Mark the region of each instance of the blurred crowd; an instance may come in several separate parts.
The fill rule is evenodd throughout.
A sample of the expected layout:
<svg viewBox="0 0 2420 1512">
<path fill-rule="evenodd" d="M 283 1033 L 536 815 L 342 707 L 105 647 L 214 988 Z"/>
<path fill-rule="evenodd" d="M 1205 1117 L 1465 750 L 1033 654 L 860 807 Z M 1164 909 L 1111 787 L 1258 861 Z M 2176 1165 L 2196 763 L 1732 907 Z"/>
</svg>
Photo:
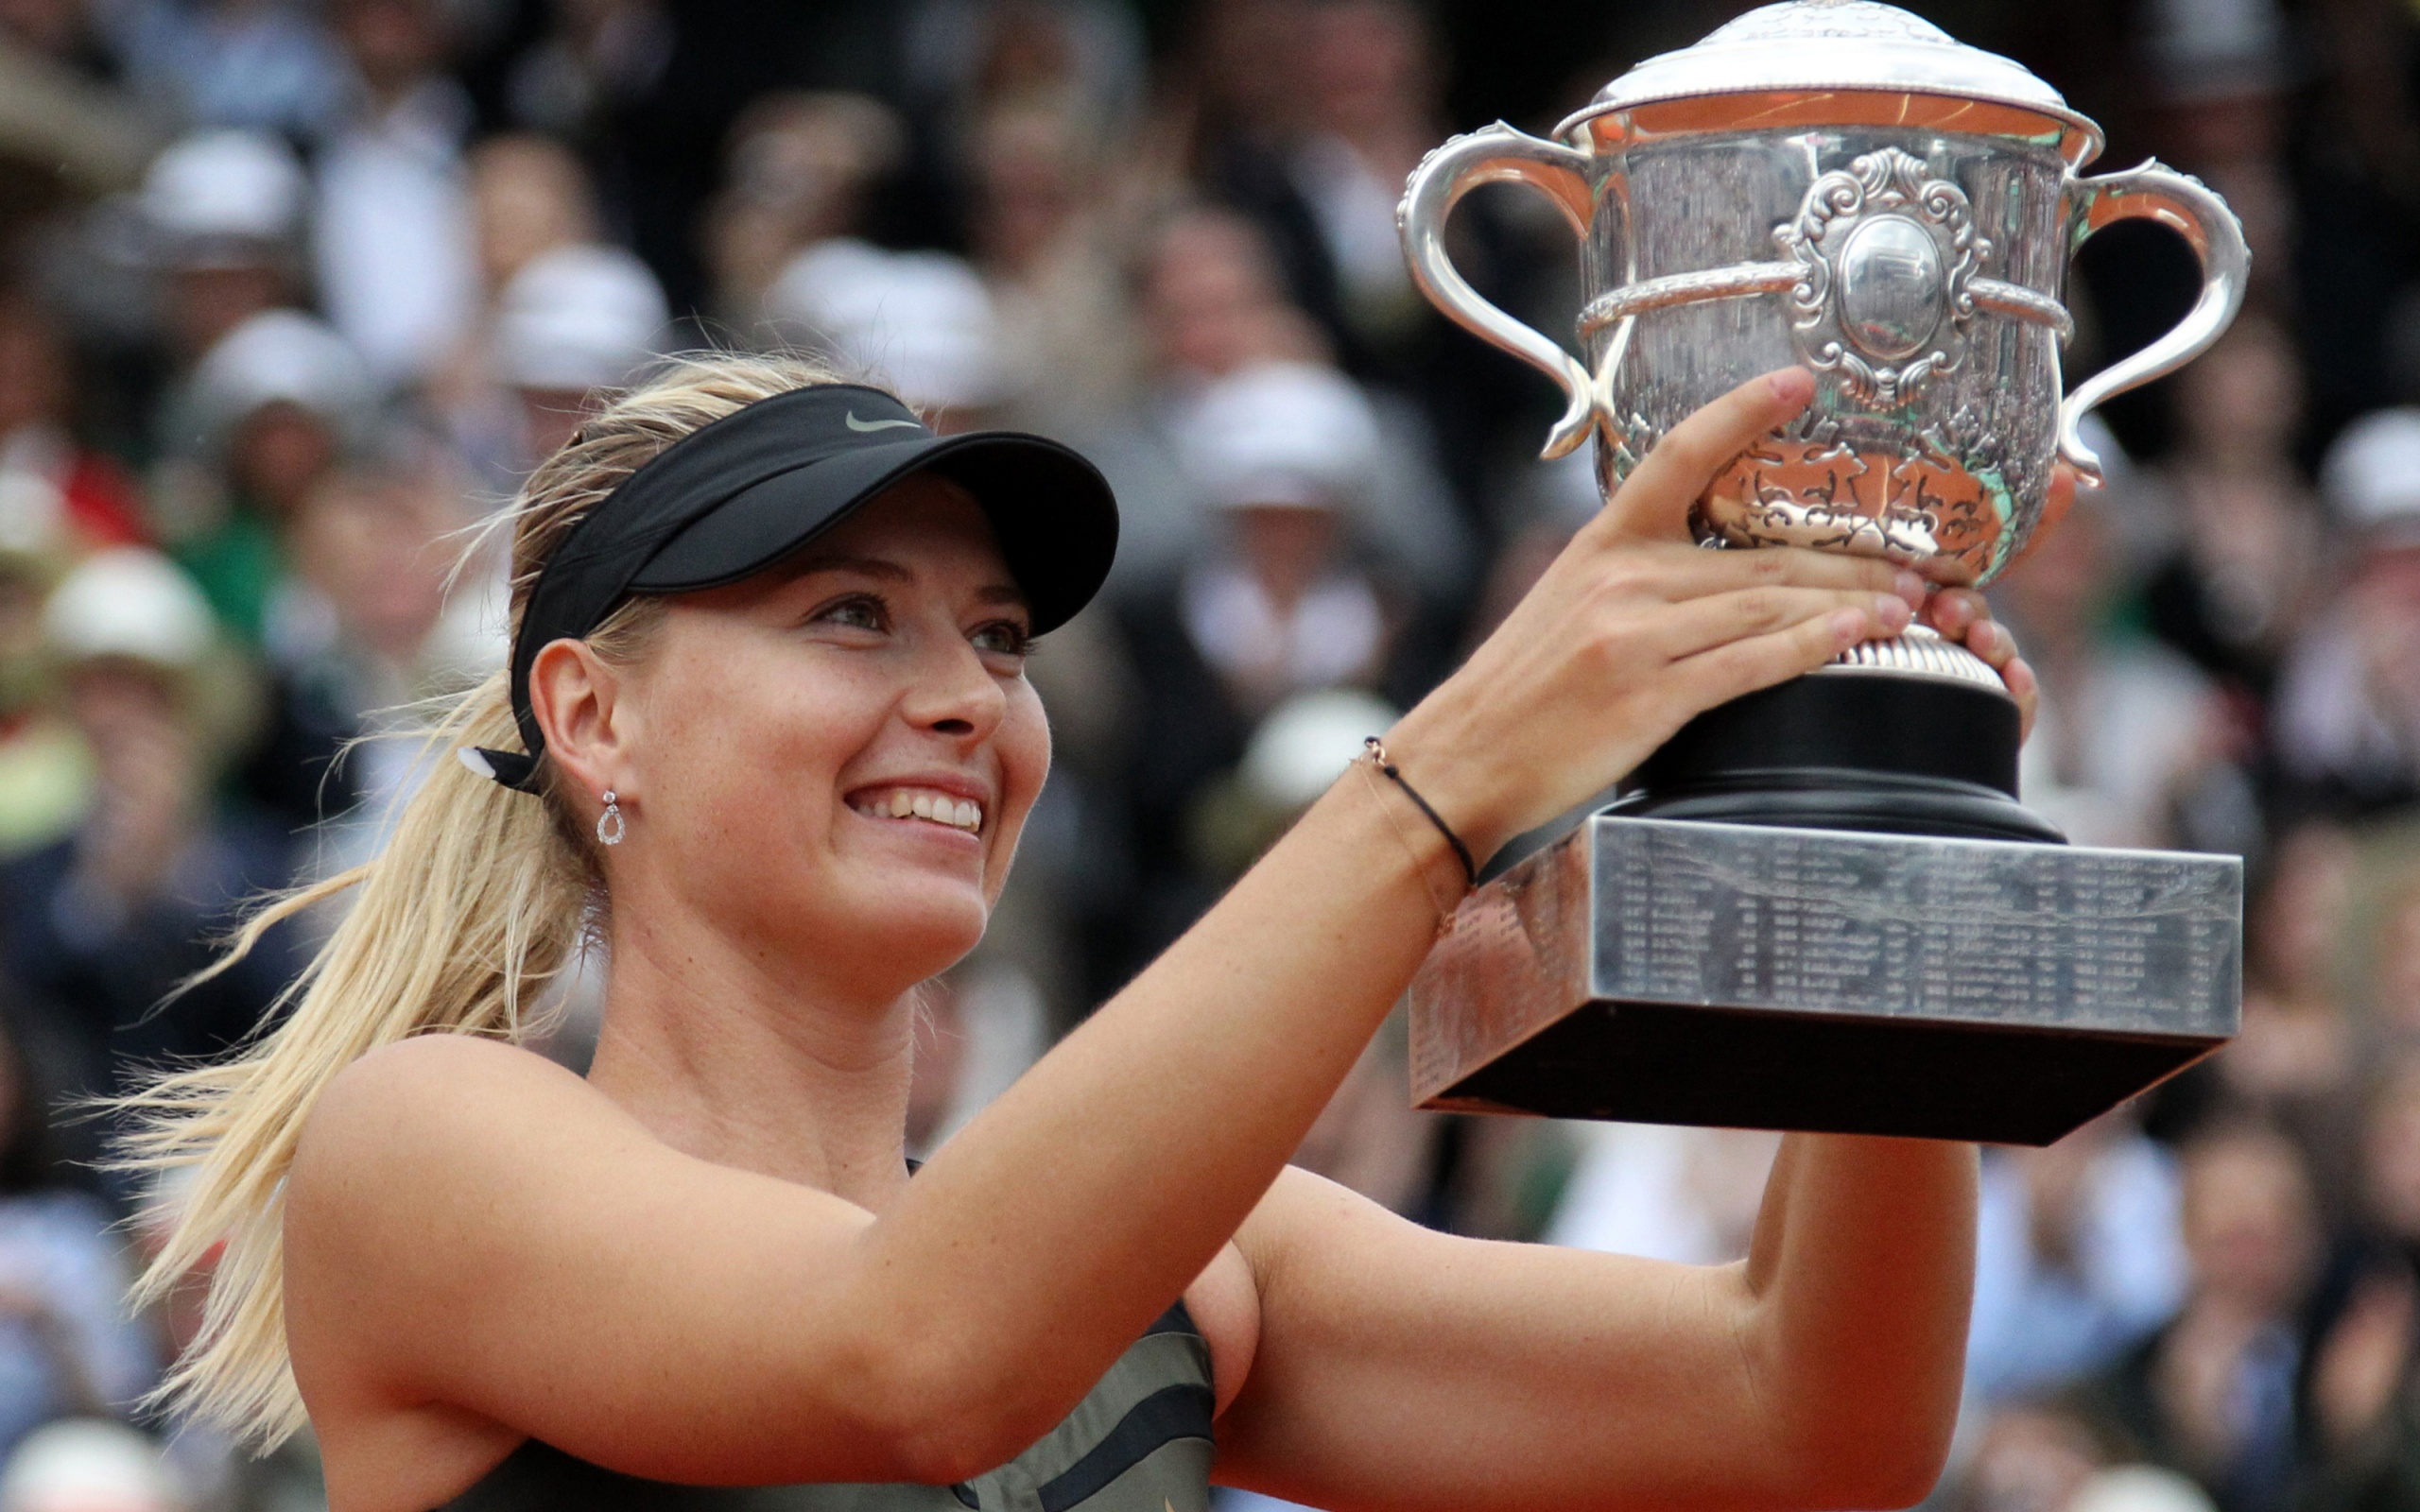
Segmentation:
<svg viewBox="0 0 2420 1512">
<path fill-rule="evenodd" d="M 480 529 L 594 400 L 666 352 L 705 346 L 808 348 L 900 392 L 942 429 L 1018 425 L 1076 444 L 1113 478 L 1126 524 L 1111 589 L 1033 658 L 1060 754 L 992 936 L 931 995 L 919 1043 L 912 1140 L 928 1151 L 1176 935 L 1394 717 L 1495 624 L 1598 500 L 1586 461 L 1537 462 L 1554 396 L 1428 310 L 1404 272 L 1392 215 L 1404 176 L 1446 133 L 1500 115 L 1543 131 L 1632 60 L 1696 38 L 1738 8 L 1722 0 L 1494 7 L 1458 0 L 0 0 L 0 1512 L 233 1512 L 322 1505 L 307 1442 L 258 1463 L 139 1405 L 194 1324 L 192 1286 L 136 1318 L 117 1299 L 173 1190 L 135 1191 L 98 1164 L 108 1124 L 76 1110 L 162 1061 L 217 1054 L 264 1023 L 325 921 L 300 923 L 164 1007 L 251 895 L 358 863 L 424 764 L 428 706 L 501 658 L 500 563 Z M 2015 1512 L 2420 1512 L 2420 5 L 2386 0 L 1947 0 L 1916 7 L 1966 40 L 2020 57 L 2111 129 L 2114 163 L 2157 154 L 2217 186 L 2242 214 L 2257 257 L 2251 306 L 2221 346 L 2175 379 L 2111 406 L 2112 479 L 1994 592 L 2046 686 L 2025 797 L 2079 842 L 2240 853 L 2252 883 L 2243 1036 L 2221 1056 L 2048 1151 L 1989 1151 L 1967 1407 L 1939 1507 Z M 1775 1139 L 1751 1133 L 1449 1117 L 1408 1110 L 1401 1024 L 1379 1036 L 1299 1158 L 1422 1223 L 1704 1263 L 1743 1254 Z M 2193 297 L 2190 254 L 2152 229 L 2098 237 L 2078 266 L 2070 380 L 2155 335 Z M 1567 329 L 1578 301 L 1575 249 L 1551 208 L 1497 186 L 1464 203 L 1451 244 L 1479 288 L 1543 329 Z M 578 1066 L 595 1030 L 596 971 L 564 990 L 544 1047 Z"/>
</svg>

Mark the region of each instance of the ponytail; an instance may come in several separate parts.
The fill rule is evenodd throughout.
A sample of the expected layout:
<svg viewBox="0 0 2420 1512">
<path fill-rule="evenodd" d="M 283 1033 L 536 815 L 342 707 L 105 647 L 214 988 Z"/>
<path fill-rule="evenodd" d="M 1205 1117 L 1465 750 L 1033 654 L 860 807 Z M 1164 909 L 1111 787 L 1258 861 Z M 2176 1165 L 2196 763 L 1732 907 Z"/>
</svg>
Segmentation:
<svg viewBox="0 0 2420 1512">
<path fill-rule="evenodd" d="M 307 1420 L 287 1356 L 283 1289 L 284 1189 L 302 1126 L 323 1091 L 347 1065 L 374 1049 L 423 1034 L 467 1034 L 518 1042 L 605 901 L 592 853 L 555 792 L 532 798 L 474 774 L 454 757 L 461 747 L 517 746 L 507 675 L 499 671 L 460 698 L 430 731 L 424 781 L 403 804 L 381 853 L 368 864 L 278 897 L 251 915 L 207 977 L 242 959 L 272 926 L 350 892 L 350 909 L 243 1050 L 226 1062 L 169 1072 L 112 1106 L 132 1124 L 120 1142 L 121 1166 L 182 1194 L 162 1218 L 167 1238 L 133 1289 L 137 1305 L 154 1304 L 216 1253 L 199 1335 L 152 1396 L 156 1403 L 187 1411 L 264 1450 L 286 1438 Z M 543 562 L 581 515 L 664 446 L 758 398 L 838 378 L 799 358 L 709 355 L 681 358 L 588 420 L 575 440 L 539 468 L 508 522 L 513 531 L 512 619 L 517 620 Z M 632 598 L 587 639 L 601 657 L 620 662 L 640 659 L 663 617 L 661 599 Z M 190 1181 L 156 1180 L 189 1169 Z"/>
</svg>

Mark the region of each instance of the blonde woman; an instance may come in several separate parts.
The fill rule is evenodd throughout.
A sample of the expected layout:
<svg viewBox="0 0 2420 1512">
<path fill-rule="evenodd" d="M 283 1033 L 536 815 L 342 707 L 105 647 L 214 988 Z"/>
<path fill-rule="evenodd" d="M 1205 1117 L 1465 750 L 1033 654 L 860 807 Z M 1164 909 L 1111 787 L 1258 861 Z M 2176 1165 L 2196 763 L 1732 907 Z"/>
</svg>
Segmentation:
<svg viewBox="0 0 2420 1512">
<path fill-rule="evenodd" d="M 1072 615 L 1107 572 L 1115 513 L 1097 472 L 1051 442 L 996 433 L 937 438 L 893 398 L 792 363 L 717 357 L 681 364 L 596 414 L 529 482 L 516 524 L 513 660 L 446 727 L 458 751 L 410 801 L 384 855 L 327 886 L 359 893 L 278 1030 L 233 1064 L 169 1078 L 149 1096 L 145 1161 L 200 1166 L 191 1211 L 147 1280 L 155 1294 L 221 1244 L 203 1336 L 170 1383 L 173 1396 L 259 1441 L 315 1427 L 336 1512 L 496 1508 L 1013 1508 L 1200 1512 L 1216 1479 L 1338 1508 L 1879 1507 L 1912 1503 L 1938 1473 L 1958 1393 L 1972 1248 L 1975 1152 L 1957 1145 L 1835 1137 L 1788 1143 L 1747 1263 L 1705 1269 L 1454 1238 L 1418 1228 L 1284 1163 L 1418 966 L 1475 857 L 1609 783 L 1696 712 L 1907 625 L 1923 585 L 1876 562 L 1801 552 L 1708 553 L 1688 545 L 1685 511 L 1720 461 L 1805 405 L 1812 381 L 1795 369 L 1748 384 L 1675 430 L 1465 667 L 1384 736 L 1401 783 L 1366 764 L 1346 775 L 1198 926 L 912 1176 L 901 1154 L 914 989 L 977 943 L 1047 765 L 1050 737 L 1022 669 L 1031 637 Z M 611 954 L 603 1038 L 585 1080 L 515 1046 L 525 1011 L 587 928 Z M 2029 690 L 2005 635 L 1957 594 L 1933 611 Z"/>
</svg>

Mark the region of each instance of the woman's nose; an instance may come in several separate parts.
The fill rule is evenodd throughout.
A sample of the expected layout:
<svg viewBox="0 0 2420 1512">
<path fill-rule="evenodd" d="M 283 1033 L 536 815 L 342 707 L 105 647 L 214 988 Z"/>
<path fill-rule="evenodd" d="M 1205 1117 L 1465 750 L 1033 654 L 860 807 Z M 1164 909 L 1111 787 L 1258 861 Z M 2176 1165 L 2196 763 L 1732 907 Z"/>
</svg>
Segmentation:
<svg viewBox="0 0 2420 1512">
<path fill-rule="evenodd" d="M 978 739 L 988 736 L 1000 723 L 1007 706 L 1006 694 L 974 647 L 959 640 L 926 661 L 902 710 L 910 724 L 954 739 Z"/>
</svg>

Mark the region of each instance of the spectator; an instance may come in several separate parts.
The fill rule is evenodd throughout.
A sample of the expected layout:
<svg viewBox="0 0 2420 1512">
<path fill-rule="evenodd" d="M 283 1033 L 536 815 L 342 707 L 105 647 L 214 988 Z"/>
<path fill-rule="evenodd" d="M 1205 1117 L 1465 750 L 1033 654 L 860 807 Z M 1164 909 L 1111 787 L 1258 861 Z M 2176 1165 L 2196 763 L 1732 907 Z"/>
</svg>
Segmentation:
<svg viewBox="0 0 2420 1512">
<path fill-rule="evenodd" d="M 223 653 L 203 598 L 166 559 L 142 547 L 121 547 L 94 556 L 60 582 L 43 612 L 48 652 L 60 665 L 68 709 L 92 755 L 95 791 L 89 814 L 70 837 L 0 867 L 0 966 L 22 986 L 45 1041 L 61 1045 L 64 1091 L 99 1094 L 121 1089 L 129 1062 L 220 1052 L 259 1024 L 286 978 L 284 943 L 161 1006 L 170 990 L 214 957 L 213 938 L 242 897 L 285 881 L 282 843 L 257 826 L 214 814 L 211 794 L 233 717 Z"/>
<path fill-rule="evenodd" d="M 510 134 L 488 138 L 469 153 L 468 163 L 481 286 L 491 304 L 522 268 L 543 253 L 563 246 L 596 242 L 602 238 L 598 212 L 587 172 L 577 157 L 556 140 L 534 134 Z"/>
<path fill-rule="evenodd" d="M 2173 1161 L 2120 1113 L 2091 1123 L 2046 1150 L 1996 1149 L 1987 1153 L 1983 1169 L 1975 1306 L 1968 1360 L 1969 1394 L 1985 1402 L 2008 1402 L 2054 1394 L 2102 1369 L 2169 1319 L 2184 1297 L 2187 1263 L 2179 1233 L 2179 1193 Z"/>
<path fill-rule="evenodd" d="M 163 471 L 160 495 L 174 554 L 199 582 L 223 624 L 248 644 L 258 644 L 267 631 L 268 607 L 285 570 L 283 537 L 302 499 L 371 430 L 375 411 L 373 381 L 349 345 L 325 324 L 293 310 L 273 310 L 251 318 L 215 347 L 199 367 L 177 405 L 176 433 L 186 448 L 177 462 Z"/>
<path fill-rule="evenodd" d="M 62 335 L 30 296 L 0 289 L 0 541 L 18 550 L 63 550 L 75 556 L 101 546 L 140 543 L 147 538 L 133 480 L 109 457 L 80 443 L 71 425 L 74 374 Z"/>
<path fill-rule="evenodd" d="M 487 576 L 475 568 L 456 583 L 468 511 L 458 473 L 432 448 L 398 438 L 388 456 L 338 471 L 311 490 L 290 525 L 292 574 L 281 592 L 269 650 L 269 715 L 266 732 L 243 765 L 240 782 L 249 797 L 291 833 L 341 815 L 353 817 L 316 837 L 319 870 L 343 869 L 379 833 L 389 805 L 414 786 L 425 751 L 410 737 L 409 704 L 467 686 L 505 654 L 480 612 Z M 354 741 L 380 733 L 392 738 L 368 740 L 338 760 Z"/>
<path fill-rule="evenodd" d="M 1405 179 L 1444 133 L 1435 115 L 1436 71 L 1421 13 L 1403 0 L 1328 0 L 1306 9 L 1299 61 L 1305 120 L 1286 167 L 1318 232 L 1319 245 L 1344 324 L 1340 334 L 1355 348 L 1393 359 L 1386 367 L 1399 369 L 1413 334 L 1435 317 L 1409 282 L 1394 219 Z"/>
<path fill-rule="evenodd" d="M 2165 472 L 2181 540 L 2146 586 L 2146 599 L 2154 631 L 2210 676 L 2258 700 L 2272 693 L 2279 660 L 2319 596 L 2328 565 L 2326 531 L 2316 503 L 2297 474 L 2290 452 L 2302 416 L 2301 375 L 2284 331 L 2254 313 L 2239 318 L 2218 346 L 2177 376 L 2181 446 Z"/>
<path fill-rule="evenodd" d="M 886 105 L 863 95 L 835 92 L 769 94 L 744 112 L 733 130 L 726 184 L 707 213 L 704 232 L 715 284 L 710 313 L 738 328 L 744 340 L 757 338 L 773 284 L 797 257 L 830 241 L 861 239 L 870 190 L 907 161 L 907 127 Z"/>
<path fill-rule="evenodd" d="M 890 253 L 846 238 L 821 244 L 790 264 L 769 294 L 769 311 L 782 331 L 832 352 L 843 366 L 884 383 L 943 431 L 980 428 L 1011 395 L 991 294 L 964 261 L 937 251 Z"/>
<path fill-rule="evenodd" d="M 224 129 L 199 132 L 173 144 L 151 163 L 138 200 L 164 287 L 163 324 L 173 367 L 186 370 L 233 331 L 258 314 L 296 302 L 299 296 L 306 180 L 291 150 L 273 136 L 248 130 Z"/>
<path fill-rule="evenodd" d="M 1192 485 L 1216 512 L 1214 544 L 1161 583 L 1119 605 L 1118 620 L 1137 679 L 1138 703 L 1126 783 L 1141 875 L 1132 900 L 1138 948 L 1155 950 L 1213 896 L 1223 880 L 1206 871 L 1187 840 L 1194 815 L 1214 783 L 1242 758 L 1255 724 L 1288 696 L 1326 688 L 1386 689 L 1415 610 L 1412 599 L 1371 566 L 1360 545 L 1369 517 L 1359 509 L 1380 442 L 1376 421 L 1355 387 L 1328 369 L 1273 365 L 1242 372 L 1205 390 L 1186 419 L 1182 443 Z"/>
<path fill-rule="evenodd" d="M 347 118 L 329 137 L 319 161 L 314 214 L 318 281 L 327 316 L 384 384 L 404 387 L 424 381 L 462 339 L 477 307 L 477 253 L 469 186 L 460 153 L 471 123 L 468 97 L 443 68 L 448 43 L 445 18 L 437 0 L 338 0 L 333 12 L 352 74 Z"/>
<path fill-rule="evenodd" d="M 160 1365 L 146 1331 L 124 1314 L 123 1297 L 132 1274 L 111 1231 L 112 1215 L 97 1199 L 70 1181 L 48 1127 L 54 1103 L 11 1013 L 0 1016 L 0 1455 L 6 1455 L 44 1421 L 62 1415 L 126 1411 L 153 1383 Z"/>
<path fill-rule="evenodd" d="M 1142 354 L 1120 285 L 1119 257 L 1113 232 L 1116 172 L 1077 117 L 1063 111 L 1030 106 L 997 110 L 977 134 L 973 241 L 999 314 L 1004 355 L 1023 409 L 1045 425 L 1114 408 L 1138 377 Z"/>
<path fill-rule="evenodd" d="M 2320 1241 L 2313 1194 L 2297 1150 L 2274 1133 L 2249 1125 L 2217 1128 L 2198 1136 L 2182 1154 L 2182 1230 L 2190 1271 L 2186 1299 L 2176 1317 L 2094 1383 L 2088 1394 L 2103 1424 L 2139 1456 L 2192 1477 L 2223 1512 L 2278 1512 L 2287 1506 L 2306 1459 L 2295 1388 L 2304 1365 L 2300 1317 L 2317 1264 Z"/>
<path fill-rule="evenodd" d="M 2345 988 L 2346 920 L 2352 915 L 2357 851 L 2350 837 L 2331 824 L 2309 820 L 2286 833 L 2273 850 L 2268 870 L 2248 906 L 2242 1032 L 2210 1066 L 2215 1094 L 2224 1105 L 2253 1109 L 2301 1144 L 2329 1213 L 2343 1214 L 2350 1206 L 2358 1110 L 2347 1091 L 2357 1085 L 2358 1026 Z"/>
<path fill-rule="evenodd" d="M 533 257 L 515 273 L 499 297 L 493 339 L 495 374 L 512 392 L 521 422 L 519 455 L 523 474 L 569 440 L 589 409 L 593 393 L 625 383 L 664 346 L 668 314 L 662 290 L 647 266 L 627 250 L 591 243 L 559 245 Z"/>
<path fill-rule="evenodd" d="M 316 138 L 336 123 L 345 82 L 340 54 L 312 8 L 277 0 L 106 0 L 95 8 L 124 67 L 125 82 L 138 96 L 165 106 L 172 116 L 196 127 L 243 129 L 302 141 Z"/>
<path fill-rule="evenodd" d="M 58 557 L 0 544 L 0 864 L 62 838 L 74 829 L 90 800 L 91 774 L 88 755 L 71 725 L 53 706 L 41 629 L 41 606 L 61 567 Z"/>
<path fill-rule="evenodd" d="M 2411 652 L 2420 643 L 2420 410 L 2391 409 L 2366 417 L 2346 430 L 2328 454 L 2322 481 L 2351 549 L 2347 578 L 2290 652 L 2277 694 L 2277 756 L 2283 776 L 2303 804 L 2355 813 L 2370 812 L 2420 797 L 2420 664 Z"/>
<path fill-rule="evenodd" d="M 41 604 L 60 574 L 95 549 L 138 541 L 144 537 L 130 483 L 112 462 L 79 444 L 67 423 L 71 376 L 60 335 L 41 309 L 25 295 L 0 292 L 0 861 L 52 843 L 73 829 L 89 797 L 90 773 L 81 743 L 50 705 L 41 642 Z"/>
<path fill-rule="evenodd" d="M 2408 1051 L 2394 1059 L 2372 1090 L 2364 1110 L 2355 1225 L 2342 1241 L 2316 1313 L 2309 1417 L 2329 1457 L 2330 1500 L 2351 1499 L 2361 1482 L 2378 1485 L 2420 1468 L 2420 1441 L 2410 1410 L 2415 1339 L 2420 1341 L 2420 1314 L 2414 1307 L 2420 1263 L 2420 1063 Z"/>
</svg>

